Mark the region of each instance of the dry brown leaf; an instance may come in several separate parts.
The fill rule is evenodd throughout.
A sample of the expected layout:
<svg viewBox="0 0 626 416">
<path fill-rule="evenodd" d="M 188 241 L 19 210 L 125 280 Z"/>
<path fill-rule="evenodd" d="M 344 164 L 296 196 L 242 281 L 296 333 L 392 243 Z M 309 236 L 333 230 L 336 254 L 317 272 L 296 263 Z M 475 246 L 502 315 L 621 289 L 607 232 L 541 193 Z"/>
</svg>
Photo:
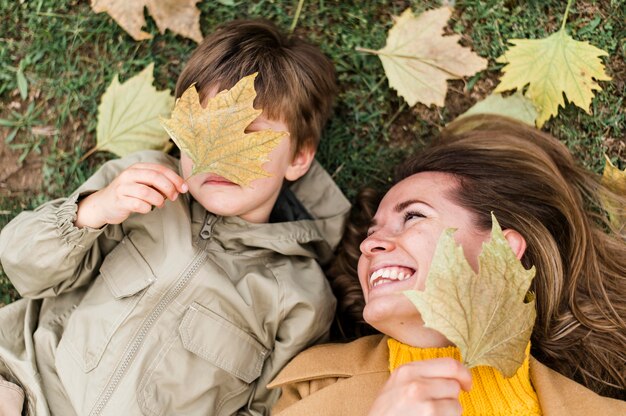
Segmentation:
<svg viewBox="0 0 626 416">
<path fill-rule="evenodd" d="M 459 79 L 487 68 L 487 61 L 458 43 L 460 35 L 443 36 L 443 31 L 451 14 L 451 9 L 447 7 L 437 9 L 427 11 L 418 16 L 414 16 L 410 8 L 404 11 L 389 32 L 386 45 L 383 49 L 376 51 L 360 49 L 377 54 L 381 60 L 390 85 L 412 106 L 419 102 L 428 105 L 433 104 L 442 107 L 447 93 L 447 79 Z"/>
<path fill-rule="evenodd" d="M 160 32 L 164 33 L 167 28 L 176 33 L 200 43 L 203 39 L 199 23 L 200 11 L 195 5 L 199 0 L 91 0 L 92 10 L 97 13 L 106 12 L 128 33 L 136 40 L 152 39 L 152 35 L 140 29 L 145 25 L 144 8 L 145 6 L 154 19 Z"/>
<path fill-rule="evenodd" d="M 161 119 L 161 123 L 181 150 L 189 155 L 193 162 L 193 174 L 204 172 L 214 173 L 242 186 L 249 184 L 252 180 L 270 176 L 261 166 L 268 161 L 268 155 L 280 142 L 287 133 L 267 130 L 245 133 L 246 128 L 261 114 L 262 110 L 255 110 L 252 105 L 256 95 L 254 85 L 255 73 L 240 80 L 233 88 L 221 92 L 209 101 L 204 109 L 200 104 L 199 97 L 194 85 L 188 88 L 177 101 L 170 119 Z"/>
</svg>

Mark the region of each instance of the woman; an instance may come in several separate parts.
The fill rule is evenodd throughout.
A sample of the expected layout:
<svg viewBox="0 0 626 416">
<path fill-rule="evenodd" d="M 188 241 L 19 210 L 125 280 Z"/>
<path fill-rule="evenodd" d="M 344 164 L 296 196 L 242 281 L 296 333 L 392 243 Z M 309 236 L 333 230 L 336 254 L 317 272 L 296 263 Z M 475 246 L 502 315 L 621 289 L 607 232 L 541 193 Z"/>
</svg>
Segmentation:
<svg viewBox="0 0 626 416">
<path fill-rule="evenodd" d="M 446 128 L 432 146 L 407 161 L 399 170 L 399 180 L 383 198 L 360 248 L 358 274 L 364 300 L 363 319 L 384 335 L 367 336 L 351 343 L 314 347 L 295 358 L 270 386 L 284 390 L 275 410 L 279 415 L 383 415 L 406 414 L 516 414 L 525 415 L 626 414 L 626 402 L 601 396 L 626 399 L 626 303 L 626 238 L 610 224 L 598 202 L 603 198 L 613 199 L 617 206 L 626 207 L 626 198 L 603 187 L 593 175 L 578 167 L 565 146 L 551 136 L 512 120 L 494 116 L 478 116 L 459 120 Z M 489 238 L 491 211 L 495 214 L 514 253 L 526 268 L 534 265 L 537 271 L 531 289 L 536 295 L 537 318 L 531 339 L 531 354 L 512 378 L 504 379 L 490 367 L 466 368 L 450 357 L 459 358 L 458 350 L 441 334 L 424 326 L 417 310 L 401 292 L 416 287 L 422 290 L 436 243 L 443 230 L 452 226 L 470 264 L 475 268 L 482 243 Z M 334 272 L 336 286 L 348 287 L 347 306 L 339 309 L 353 314 L 359 303 L 348 283 L 354 251 L 349 245 L 357 229 L 345 238 L 348 244 Z"/>
</svg>

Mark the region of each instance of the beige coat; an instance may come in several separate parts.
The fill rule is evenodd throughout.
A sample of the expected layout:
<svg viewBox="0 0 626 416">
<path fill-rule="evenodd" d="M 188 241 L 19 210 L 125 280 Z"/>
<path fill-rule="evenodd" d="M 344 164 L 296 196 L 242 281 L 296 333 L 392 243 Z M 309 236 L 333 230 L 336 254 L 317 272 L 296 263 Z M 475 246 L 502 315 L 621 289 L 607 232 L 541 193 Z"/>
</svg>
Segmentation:
<svg viewBox="0 0 626 416">
<path fill-rule="evenodd" d="M 375 335 L 362 338 L 347 344 L 331 344 L 316 346 L 297 355 L 268 387 L 276 389 L 282 388 L 282 395 L 271 414 L 277 416 L 366 416 L 376 397 L 389 377 L 387 336 Z M 626 402 L 600 396 L 571 380 L 550 369 L 531 357 L 530 366 L 531 381 L 537 393 L 544 416 L 589 416 L 593 415 L 610 416 L 626 415 Z"/>
<path fill-rule="evenodd" d="M 236 217 L 216 217 L 186 196 L 144 215 L 133 215 L 120 225 L 109 225 L 99 230 L 73 227 L 78 196 L 104 187 L 124 168 L 139 161 L 160 163 L 178 170 L 177 161 L 159 152 L 148 151 L 108 163 L 69 198 L 52 201 L 34 211 L 21 213 L 0 233 L 0 259 L 5 271 L 24 299 L 0 309 L 0 375 L 25 387 L 29 409 L 37 415 L 198 415 L 267 414 L 278 395 L 264 387 L 293 356 L 306 347 L 325 339 L 334 311 L 335 300 L 317 261 L 327 261 L 339 239 L 349 204 L 327 173 L 317 164 L 290 188 L 314 219 L 266 224 L 250 224 Z"/>
</svg>

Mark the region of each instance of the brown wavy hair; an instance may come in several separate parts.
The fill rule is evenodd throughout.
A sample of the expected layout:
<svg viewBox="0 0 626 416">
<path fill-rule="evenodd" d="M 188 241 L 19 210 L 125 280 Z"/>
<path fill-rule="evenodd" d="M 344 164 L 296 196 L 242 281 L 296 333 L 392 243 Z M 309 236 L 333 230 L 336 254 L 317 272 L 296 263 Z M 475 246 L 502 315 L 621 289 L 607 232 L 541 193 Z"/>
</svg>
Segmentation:
<svg viewBox="0 0 626 416">
<path fill-rule="evenodd" d="M 378 331 L 369 325 L 363 318 L 363 310 L 365 303 L 358 277 L 357 268 L 360 251 L 359 246 L 364 239 L 381 198 L 381 194 L 371 188 L 365 188 L 359 192 L 353 205 L 335 258 L 326 272 L 334 294 L 338 301 L 336 308 L 335 319 L 331 328 L 331 340 L 344 342 L 367 335 L 379 333 Z"/>
<path fill-rule="evenodd" d="M 490 213 L 494 212 L 502 227 L 515 229 L 525 237 L 528 246 L 521 261 L 525 267 L 535 266 L 537 271 L 531 289 L 536 295 L 537 318 L 531 339 L 534 356 L 553 369 L 603 395 L 626 400 L 626 267 L 626 234 L 611 224 L 600 202 L 604 200 L 613 200 L 612 206 L 626 208 L 626 195 L 616 194 L 602 185 L 599 177 L 579 166 L 565 145 L 550 135 L 511 119 L 495 116 L 480 115 L 461 119 L 446 127 L 429 147 L 409 158 L 397 171 L 397 181 L 420 172 L 431 171 L 449 173 L 456 177 L 458 184 L 454 197 L 457 203 L 474 213 L 477 226 L 486 231 L 491 227 Z"/>
</svg>

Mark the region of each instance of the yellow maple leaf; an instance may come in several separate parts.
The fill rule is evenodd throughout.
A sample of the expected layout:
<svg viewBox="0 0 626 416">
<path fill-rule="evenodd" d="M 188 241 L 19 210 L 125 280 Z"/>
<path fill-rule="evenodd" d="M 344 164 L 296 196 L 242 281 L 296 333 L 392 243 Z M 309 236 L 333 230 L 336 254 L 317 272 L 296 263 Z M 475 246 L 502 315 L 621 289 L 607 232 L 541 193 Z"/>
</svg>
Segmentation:
<svg viewBox="0 0 626 416">
<path fill-rule="evenodd" d="M 495 93 L 490 95 L 478 102 L 464 113 L 457 117 L 458 118 L 479 114 L 496 114 L 516 119 L 530 125 L 534 125 L 538 114 L 533 102 L 523 96 L 519 91 L 507 97 L 503 97 L 501 94 Z"/>
<path fill-rule="evenodd" d="M 244 129 L 263 112 L 252 107 L 256 95 L 254 84 L 257 73 L 242 78 L 231 90 L 224 90 L 208 101 L 205 109 L 201 105 L 195 85 L 190 86 L 177 101 L 170 119 L 161 119 L 161 123 L 179 148 L 190 156 L 193 162 L 192 174 L 207 172 L 214 173 L 242 186 L 248 185 L 252 180 L 270 176 L 261 166 L 269 160 L 268 155 L 280 142 L 287 133 L 268 130 L 246 133 Z"/>
<path fill-rule="evenodd" d="M 462 247 L 457 245 L 453 237 L 454 229 L 445 230 L 438 243 L 423 291 L 412 290 L 404 292 L 418 309 L 426 326 L 440 332 L 459 348 L 464 362 L 469 368 L 481 365 L 491 366 L 497 369 L 506 377 L 512 376 L 524 361 L 526 348 L 529 342 L 536 315 L 534 297 L 528 295 L 528 290 L 535 273 L 534 267 L 526 271 L 510 248 L 494 215 L 490 242 L 483 243 L 483 250 L 479 257 L 479 272 L 475 273 L 465 258 Z"/>
<path fill-rule="evenodd" d="M 543 39 L 514 39 L 509 41 L 513 46 L 496 60 L 507 64 L 502 70 L 504 74 L 495 92 L 517 89 L 521 90 L 528 84 L 525 95 L 534 102 L 540 112 L 536 123 L 540 128 L 549 118 L 557 114 L 559 106 L 565 107 L 563 96 L 565 94 L 568 100 L 589 113 L 594 90 L 602 90 L 594 80 L 612 80 L 605 72 L 600 56 L 608 56 L 606 52 L 586 42 L 576 41 L 565 32 L 564 25 L 559 31 Z"/>
<path fill-rule="evenodd" d="M 170 113 L 174 100 L 169 90 L 159 91 L 152 85 L 154 64 L 150 63 L 144 70 L 121 84 L 116 75 L 101 98 L 101 102 L 98 108 L 98 115 L 96 135 L 96 146 L 89 150 L 80 160 L 84 160 L 96 151 L 108 151 L 119 156 L 124 156 L 140 150 L 149 149 L 168 151 L 171 146 L 168 135 L 164 132 L 159 123 L 159 117 Z"/>
<path fill-rule="evenodd" d="M 377 54 L 381 60 L 390 85 L 412 106 L 419 102 L 427 105 L 434 104 L 442 108 L 447 91 L 447 79 L 459 79 L 487 68 L 487 61 L 458 43 L 460 35 L 443 36 L 443 31 L 452 12 L 449 7 L 427 11 L 415 17 L 410 9 L 405 10 L 396 20 L 395 24 L 389 31 L 385 48 L 375 51 L 362 48 L 358 50 Z"/>
<path fill-rule="evenodd" d="M 195 5 L 199 0 L 91 0 L 91 8 L 96 13 L 106 12 L 129 34 L 136 40 L 152 39 L 152 35 L 140 29 L 145 25 L 144 8 L 146 6 L 154 19 L 160 32 L 164 33 L 167 29 L 200 43 L 203 39 L 199 23 L 200 11 Z"/>
<path fill-rule="evenodd" d="M 612 164 L 609 158 L 605 154 L 605 159 L 606 161 L 602 177 L 602 184 L 608 188 L 613 192 L 626 198 L 626 168 L 622 171 Z M 626 207 L 620 205 L 609 198 L 603 197 L 601 201 L 609 216 L 610 221 L 615 228 L 621 232 L 626 231 Z"/>
</svg>

